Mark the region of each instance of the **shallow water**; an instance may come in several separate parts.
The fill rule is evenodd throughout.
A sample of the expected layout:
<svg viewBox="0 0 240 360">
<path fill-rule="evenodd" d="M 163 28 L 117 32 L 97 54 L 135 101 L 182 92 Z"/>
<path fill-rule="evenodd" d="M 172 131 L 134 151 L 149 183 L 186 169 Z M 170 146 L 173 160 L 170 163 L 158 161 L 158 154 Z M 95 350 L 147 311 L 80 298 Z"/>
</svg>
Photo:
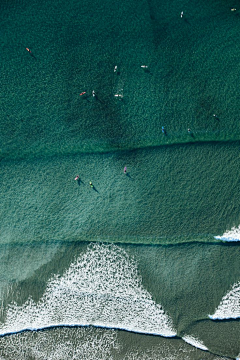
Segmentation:
<svg viewBox="0 0 240 360">
<path fill-rule="evenodd" d="M 219 359 L 240 357 L 239 291 L 239 223 L 239 158 L 240 130 L 238 118 L 239 79 L 239 11 L 235 2 L 231 4 L 235 11 L 221 1 L 174 1 L 170 3 L 157 0 L 134 2 L 85 2 L 55 0 L 51 2 L 35 0 L 31 2 L 16 0 L 10 3 L 1 1 L 2 42 L 1 83 L 3 87 L 0 114 L 0 155 L 1 159 L 0 194 L 0 296 L 1 302 L 0 359 L 140 359 Z M 127 174 L 122 173 L 127 165 Z"/>
</svg>

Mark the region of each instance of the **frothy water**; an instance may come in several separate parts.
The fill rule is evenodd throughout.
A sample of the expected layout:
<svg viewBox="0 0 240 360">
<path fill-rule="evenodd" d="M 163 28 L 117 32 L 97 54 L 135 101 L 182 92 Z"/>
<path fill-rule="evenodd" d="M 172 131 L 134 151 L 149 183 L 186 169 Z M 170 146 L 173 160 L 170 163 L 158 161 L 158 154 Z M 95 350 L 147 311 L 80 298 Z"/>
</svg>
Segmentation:
<svg viewBox="0 0 240 360">
<path fill-rule="evenodd" d="M 181 359 L 188 360 L 203 360 L 201 351 L 192 347 L 178 339 L 173 340 L 161 338 L 159 343 L 147 343 L 143 346 L 140 345 L 141 339 L 133 338 L 127 347 L 124 340 L 117 331 L 108 329 L 96 329 L 88 327 L 86 328 L 61 328 L 44 331 L 17 333 L 13 335 L 4 337 L 0 339 L 0 360 L 7 360 L 12 359 L 25 360 L 28 358 L 39 360 L 77 360 L 81 359 L 90 360 L 119 360 L 177 360 Z M 227 360 L 228 358 L 213 355 L 209 353 L 204 353 L 204 359 L 213 360 Z"/>
<path fill-rule="evenodd" d="M 231 290 L 224 296 L 214 314 L 213 315 L 209 315 L 209 318 L 213 320 L 218 320 L 234 318 L 239 318 L 240 316 L 240 282 L 234 284 Z"/>
<path fill-rule="evenodd" d="M 69 335 L 68 329 L 63 329 L 59 332 L 52 334 L 52 336 L 46 332 L 30 332 L 22 334 L 18 334 L 1 339 L 1 344 L 3 349 L 0 353 L 3 356 L 0 359 L 13 359 L 24 360 L 29 357 L 39 360 L 78 359 L 87 359 L 91 360 L 96 359 L 113 359 L 111 353 L 119 347 L 116 337 L 116 333 L 112 330 L 105 331 L 101 329 L 96 329 L 94 332 L 93 329 L 77 328 L 79 329 L 75 329 L 73 337 Z"/>
<path fill-rule="evenodd" d="M 220 239 L 220 240 L 232 242 L 233 241 L 240 241 L 240 225 L 237 227 L 233 227 L 230 231 L 226 231 L 222 236 L 215 236 L 215 239 Z"/>
<path fill-rule="evenodd" d="M 28 329 L 40 329 L 53 326 L 76 325 L 84 326 L 89 325 L 100 327 L 124 329 L 135 332 L 162 335 L 168 337 L 172 337 L 176 335 L 171 318 L 166 314 L 160 304 L 155 303 L 148 291 L 144 289 L 137 268 L 137 264 L 134 259 L 130 258 L 126 252 L 116 245 L 103 245 L 95 244 L 89 246 L 85 254 L 81 255 L 69 268 L 63 276 L 56 276 L 49 281 L 45 292 L 37 304 L 31 297 L 22 305 L 10 304 L 7 309 L 5 319 L 0 328 L 0 334 L 13 333 Z"/>
<path fill-rule="evenodd" d="M 189 344 L 194 346 L 195 347 L 205 351 L 209 350 L 208 349 L 202 342 L 203 341 L 201 341 L 195 337 L 194 337 L 190 335 L 185 335 L 187 336 L 182 337 L 183 340 Z"/>
</svg>

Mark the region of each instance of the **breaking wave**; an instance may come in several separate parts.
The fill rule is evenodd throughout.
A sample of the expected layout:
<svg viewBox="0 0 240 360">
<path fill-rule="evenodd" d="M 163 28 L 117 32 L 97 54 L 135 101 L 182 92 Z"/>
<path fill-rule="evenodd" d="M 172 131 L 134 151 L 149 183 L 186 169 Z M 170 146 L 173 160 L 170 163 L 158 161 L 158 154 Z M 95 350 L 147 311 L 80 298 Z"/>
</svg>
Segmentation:
<svg viewBox="0 0 240 360">
<path fill-rule="evenodd" d="M 161 335 L 167 337 L 172 337 L 176 335 L 171 318 L 165 313 L 161 305 L 154 302 L 148 291 L 144 289 L 141 278 L 138 273 L 136 260 L 130 258 L 126 252 L 116 245 L 103 245 L 95 244 L 89 246 L 86 252 L 77 259 L 62 276 L 55 276 L 48 282 L 46 290 L 39 302 L 35 302 L 30 296 L 22 306 L 15 303 L 9 305 L 5 314 L 5 321 L 0 326 L 0 335 L 19 332 L 27 329 L 34 330 L 58 326 L 85 326 L 92 325 L 98 327 L 122 329 L 134 332 Z"/>
<path fill-rule="evenodd" d="M 240 282 L 234 284 L 231 290 L 224 296 L 216 310 L 214 314 L 209 316 L 210 319 L 215 320 L 231 319 L 235 319 L 240 317 Z"/>
<path fill-rule="evenodd" d="M 215 236 L 215 239 L 232 242 L 235 241 L 240 241 L 240 225 L 237 227 L 233 227 L 230 231 L 226 231 L 222 236 Z"/>
<path fill-rule="evenodd" d="M 187 336 L 182 337 L 183 340 L 189 344 L 195 347 L 205 351 L 208 351 L 208 348 L 198 339 L 190 335 L 185 335 Z"/>
</svg>

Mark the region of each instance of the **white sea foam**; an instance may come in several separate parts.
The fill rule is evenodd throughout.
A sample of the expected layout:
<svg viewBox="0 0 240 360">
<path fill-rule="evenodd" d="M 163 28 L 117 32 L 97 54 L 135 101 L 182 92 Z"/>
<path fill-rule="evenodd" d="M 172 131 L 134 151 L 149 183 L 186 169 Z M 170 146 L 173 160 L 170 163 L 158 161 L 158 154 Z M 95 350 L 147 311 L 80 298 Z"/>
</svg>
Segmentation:
<svg viewBox="0 0 240 360">
<path fill-rule="evenodd" d="M 25 360 L 29 358 L 39 360 L 71 360 L 75 360 L 84 359 L 89 360 L 104 359 L 115 359 L 112 355 L 120 348 L 114 330 L 109 330 L 85 328 L 74 329 L 73 332 L 66 328 L 63 328 L 56 331 L 46 332 L 30 332 L 17 334 L 0 339 L 0 356 L 1 354 L 0 360 L 11 359 Z"/>
<path fill-rule="evenodd" d="M 81 359 L 88 360 L 111 360 L 115 359 L 130 360 L 180 360 L 178 359 L 191 360 L 194 358 L 200 358 L 200 350 L 192 347 L 177 340 L 173 342 L 170 339 L 160 338 L 158 343 L 153 344 L 150 340 L 150 344 L 146 343 L 142 346 L 139 346 L 141 340 L 138 336 L 133 342 L 134 336 L 126 347 L 125 337 L 122 338 L 117 331 L 108 329 L 100 329 L 89 327 L 84 328 L 56 328 L 49 331 L 28 332 L 20 333 L 0 338 L 0 360 L 7 360 L 11 359 L 24 360 L 28 359 L 43 360 L 77 360 Z M 216 360 L 230 360 L 224 357 L 214 356 L 207 352 L 203 359 Z"/>
<path fill-rule="evenodd" d="M 193 346 L 202 350 L 203 350 L 207 351 L 208 349 L 203 343 L 203 342 L 198 339 L 197 338 L 190 335 L 185 335 L 187 336 L 182 337 L 183 340 L 189 344 Z"/>
<path fill-rule="evenodd" d="M 164 312 L 162 307 L 154 302 L 150 294 L 143 287 L 142 282 L 137 270 L 137 263 L 129 257 L 127 253 L 119 247 L 114 245 L 103 245 L 95 244 L 89 246 L 87 251 L 72 264 L 63 276 L 56 276 L 49 281 L 45 292 L 40 301 L 36 304 L 31 297 L 22 306 L 12 303 L 7 310 L 5 320 L 0 327 L 0 334 L 16 332 L 27 329 L 31 330 L 63 325 L 91 325 L 108 328 L 117 328 L 135 332 L 162 335 L 168 337 L 172 337 L 176 335 L 171 318 Z"/>
<path fill-rule="evenodd" d="M 215 236 L 215 239 L 219 239 L 225 241 L 233 242 L 234 241 L 240 241 L 240 225 L 237 227 L 233 227 L 230 231 L 226 231 L 222 236 Z"/>
<path fill-rule="evenodd" d="M 234 318 L 239 318 L 240 316 L 240 282 L 234 284 L 232 288 L 222 299 L 214 314 L 213 315 L 209 315 L 209 318 L 213 320 L 218 320 Z"/>
</svg>

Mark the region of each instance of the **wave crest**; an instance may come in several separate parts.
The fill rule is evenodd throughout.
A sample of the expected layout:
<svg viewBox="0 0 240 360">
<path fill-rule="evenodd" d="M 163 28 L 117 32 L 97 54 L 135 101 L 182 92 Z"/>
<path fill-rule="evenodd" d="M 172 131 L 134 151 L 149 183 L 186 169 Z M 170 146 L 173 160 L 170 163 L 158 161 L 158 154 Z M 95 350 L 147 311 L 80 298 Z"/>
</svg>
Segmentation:
<svg viewBox="0 0 240 360">
<path fill-rule="evenodd" d="M 232 242 L 233 241 L 240 241 L 240 225 L 237 227 L 233 227 L 230 231 L 226 231 L 222 236 L 215 236 L 215 239 L 220 239 L 220 240 Z"/>
<path fill-rule="evenodd" d="M 151 295 L 143 287 L 141 278 L 138 273 L 136 262 L 128 256 L 126 252 L 116 245 L 103 245 L 95 244 L 89 246 L 86 252 L 77 259 L 62 276 L 56 276 L 48 282 L 47 288 L 38 304 L 31 298 L 21 306 L 13 303 L 8 307 L 5 321 L 0 328 L 0 334 L 13 333 L 28 329 L 35 330 L 54 326 L 75 325 L 83 326 L 92 325 L 99 327 L 116 328 L 135 332 L 162 335 L 170 338 L 176 335 L 171 318 L 166 314 L 161 306 L 153 301 Z"/>
<path fill-rule="evenodd" d="M 240 317 L 240 282 L 239 282 L 235 284 L 234 284 L 231 290 L 224 296 L 214 314 L 213 315 L 209 315 L 209 318 L 213 320 L 219 320 L 228 319 L 232 318 L 235 319 Z"/>
</svg>

